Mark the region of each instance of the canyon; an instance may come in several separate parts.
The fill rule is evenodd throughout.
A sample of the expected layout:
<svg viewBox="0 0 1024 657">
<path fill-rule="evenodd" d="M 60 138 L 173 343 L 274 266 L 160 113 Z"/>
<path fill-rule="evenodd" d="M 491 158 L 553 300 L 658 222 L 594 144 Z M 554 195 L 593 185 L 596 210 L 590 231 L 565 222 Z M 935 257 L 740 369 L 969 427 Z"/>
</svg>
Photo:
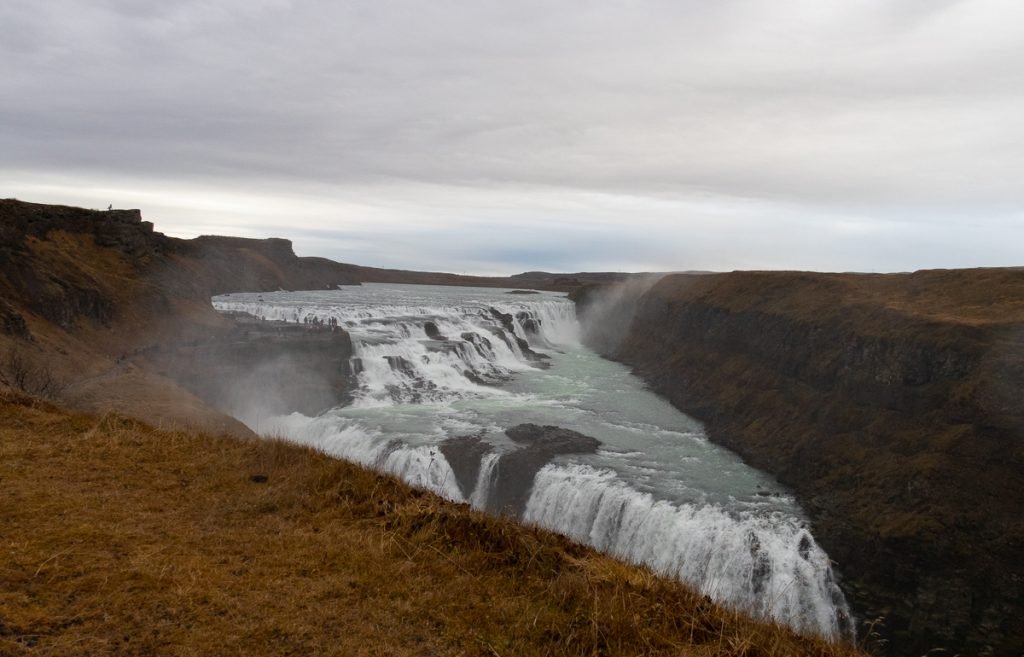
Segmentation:
<svg viewBox="0 0 1024 657">
<path fill-rule="evenodd" d="M 344 402 L 355 390 L 350 341 L 345 331 L 313 331 L 219 313 L 209 303 L 213 295 L 236 291 L 317 290 L 364 283 L 413 283 L 570 291 L 589 344 L 606 356 L 629 366 L 659 394 L 705 425 L 708 436 L 790 488 L 811 517 L 816 537 L 831 557 L 861 627 L 860 636 L 886 655 L 921 654 L 936 647 L 959 653 L 1015 655 L 1024 650 L 1024 524 L 1020 492 L 1024 485 L 1024 270 L 1018 269 L 930 271 L 889 275 L 756 272 L 629 277 L 617 274 L 524 274 L 503 279 L 370 268 L 296 256 L 289 241 L 207 236 L 185 241 L 162 235 L 135 210 L 98 211 L 0 200 L 0 347 L 42 364 L 61 382 L 61 401 L 81 411 L 126 414 L 163 427 L 182 427 L 252 437 L 252 431 L 236 419 L 240 401 L 229 393 L 238 380 L 283 411 L 313 414 Z"/>
</svg>

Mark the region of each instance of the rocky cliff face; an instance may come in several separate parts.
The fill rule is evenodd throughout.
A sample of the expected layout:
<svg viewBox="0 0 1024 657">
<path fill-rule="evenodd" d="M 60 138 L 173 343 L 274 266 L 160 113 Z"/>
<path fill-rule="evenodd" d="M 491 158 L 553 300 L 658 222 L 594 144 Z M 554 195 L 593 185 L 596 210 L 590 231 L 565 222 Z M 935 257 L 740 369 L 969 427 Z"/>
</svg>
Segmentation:
<svg viewBox="0 0 1024 657">
<path fill-rule="evenodd" d="M 636 315 L 617 346 L 604 345 L 606 353 L 627 363 L 679 408 L 705 422 L 710 436 L 793 488 L 813 518 L 815 532 L 844 577 L 844 587 L 861 620 L 885 619 L 871 630 L 882 635 L 891 655 L 922 654 L 933 647 L 978 654 L 1019 654 L 1024 647 L 1024 518 L 1024 409 L 1019 402 L 1024 386 L 1024 270 L 1005 269 L 935 272 L 883 276 L 786 273 L 740 273 L 698 276 L 669 276 L 633 299 Z M 584 323 L 601 323 L 603 291 L 594 288 L 576 294 Z"/>
<path fill-rule="evenodd" d="M 297 412 L 314 416 L 330 408 L 349 402 L 357 383 L 351 368 L 352 344 L 349 335 L 343 330 L 331 327 L 314 329 L 301 325 L 262 321 L 247 317 L 236 317 L 226 330 L 217 331 L 199 339 L 154 345 L 138 356 L 151 368 L 171 378 L 221 411 L 252 424 L 267 416 Z"/>
<path fill-rule="evenodd" d="M 230 412 L 258 407 L 265 413 L 300 411 L 313 414 L 347 399 L 353 383 L 348 364 L 352 346 L 345 331 L 321 332 L 228 319 L 213 311 L 209 296 L 223 291 L 316 288 L 354 282 L 350 266 L 314 258 L 297 258 L 289 241 L 208 237 L 181 241 L 155 232 L 137 210 L 98 211 L 4 200 L 0 202 L 0 343 L 0 347 L 15 348 L 31 361 L 47 361 L 67 383 L 67 401 L 90 408 L 113 409 L 153 421 L 198 424 L 204 428 L 244 432 L 241 426 L 208 407 Z"/>
</svg>

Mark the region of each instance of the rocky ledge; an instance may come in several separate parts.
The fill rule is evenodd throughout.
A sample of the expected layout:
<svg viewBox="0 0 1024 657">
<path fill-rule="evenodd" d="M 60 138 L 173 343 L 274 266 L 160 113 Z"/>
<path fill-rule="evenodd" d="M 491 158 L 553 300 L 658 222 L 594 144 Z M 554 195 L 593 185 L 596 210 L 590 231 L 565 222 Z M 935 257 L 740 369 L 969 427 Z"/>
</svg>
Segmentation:
<svg viewBox="0 0 1024 657">
<path fill-rule="evenodd" d="M 506 436 L 522 447 L 503 454 L 498 461 L 487 499 L 487 510 L 498 514 L 518 516 L 524 512 L 536 473 L 559 454 L 595 453 L 601 443 L 597 439 L 572 430 L 550 425 L 539 425 L 527 423 L 514 426 L 505 431 Z M 461 489 L 466 497 L 470 495 L 477 483 L 482 460 L 492 448 L 478 436 L 461 436 L 444 441 L 441 450 L 452 469 Z"/>
</svg>

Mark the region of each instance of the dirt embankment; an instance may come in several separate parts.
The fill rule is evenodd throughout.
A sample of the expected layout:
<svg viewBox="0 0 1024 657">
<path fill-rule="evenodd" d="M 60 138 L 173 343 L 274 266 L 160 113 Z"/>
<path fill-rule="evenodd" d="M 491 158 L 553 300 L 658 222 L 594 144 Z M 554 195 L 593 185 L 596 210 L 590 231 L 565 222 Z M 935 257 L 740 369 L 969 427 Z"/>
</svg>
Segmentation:
<svg viewBox="0 0 1024 657">
<path fill-rule="evenodd" d="M 1024 405 L 1024 269 L 986 269 L 885 275 L 736 272 L 731 274 L 665 277 L 635 301 L 636 315 L 620 344 L 608 353 L 628 364 L 679 408 L 705 422 L 711 439 L 728 447 L 793 488 L 813 519 L 816 535 L 836 562 L 855 610 L 865 622 L 884 616 L 884 624 L 873 628 L 888 641 L 890 655 L 919 654 L 939 646 L 954 652 L 1007 655 L 1024 651 L 1024 497 Z M 601 290 L 591 288 L 577 295 L 581 315 L 600 306 Z"/>
</svg>

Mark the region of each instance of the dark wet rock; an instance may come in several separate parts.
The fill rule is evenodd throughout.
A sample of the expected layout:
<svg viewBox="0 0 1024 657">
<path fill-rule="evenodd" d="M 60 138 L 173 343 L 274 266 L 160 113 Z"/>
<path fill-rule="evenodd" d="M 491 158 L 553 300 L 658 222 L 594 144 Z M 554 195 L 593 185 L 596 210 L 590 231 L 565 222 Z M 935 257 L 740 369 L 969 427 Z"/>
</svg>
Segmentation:
<svg viewBox="0 0 1024 657">
<path fill-rule="evenodd" d="M 506 430 L 506 436 L 524 447 L 502 456 L 498 463 L 492 488 L 487 499 L 487 510 L 498 513 L 519 516 L 523 513 L 537 472 L 557 455 L 596 452 L 601 443 L 596 439 L 572 430 L 550 425 L 522 424 Z"/>
<path fill-rule="evenodd" d="M 509 333 L 498 327 L 492 327 L 488 330 L 496 337 L 500 339 L 510 350 L 514 350 L 513 344 L 514 344 L 513 340 L 509 337 L 510 335 Z"/>
<path fill-rule="evenodd" d="M 495 383 L 487 380 L 481 376 L 468 369 L 463 370 L 463 375 L 469 380 L 474 383 L 478 385 L 485 386 L 490 386 L 495 385 Z"/>
<path fill-rule="evenodd" d="M 534 290 L 513 290 L 506 292 L 506 294 L 515 295 L 532 295 L 539 294 L 539 292 Z"/>
<path fill-rule="evenodd" d="M 493 307 L 489 307 L 489 312 L 501 325 L 508 333 L 513 334 L 515 333 L 514 318 L 512 314 L 507 313 L 503 313 Z"/>
<path fill-rule="evenodd" d="M 809 554 L 812 546 L 810 538 L 808 535 L 804 534 L 801 538 L 799 542 L 798 549 L 800 556 L 805 560 L 809 558 Z"/>
<path fill-rule="evenodd" d="M 458 486 L 467 500 L 473 492 L 479 475 L 482 459 L 492 448 L 477 435 L 468 435 L 450 438 L 441 443 L 440 450 L 454 473 Z"/>
<path fill-rule="evenodd" d="M 597 439 L 572 430 L 550 425 L 540 425 L 527 423 L 508 428 L 505 433 L 513 441 L 524 446 L 553 454 L 582 453 L 595 453 L 601 444 Z"/>
<path fill-rule="evenodd" d="M 425 344 L 425 347 L 428 352 L 437 353 L 450 353 L 463 354 L 466 346 L 465 344 L 457 341 L 452 341 L 447 340 L 443 341 L 430 341 Z"/>
<path fill-rule="evenodd" d="M 447 337 L 442 334 L 434 321 L 428 321 L 424 323 L 424 329 L 425 333 L 429 339 L 439 341 L 446 341 Z"/>
<path fill-rule="evenodd" d="M 411 363 L 405 359 L 396 358 L 392 361 L 397 369 L 409 378 L 399 384 L 390 384 L 384 387 L 392 399 L 397 402 L 417 404 L 430 399 L 438 387 L 433 381 L 418 376 L 411 367 Z"/>
<path fill-rule="evenodd" d="M 414 366 L 411 362 L 404 358 L 399 356 L 382 356 L 388 363 L 390 368 L 394 371 L 399 372 L 409 377 L 416 378 L 416 371 Z"/>
<path fill-rule="evenodd" d="M 526 340 L 517 336 L 513 336 L 516 343 L 525 358 L 535 367 L 541 369 L 548 369 L 551 365 L 547 361 L 551 359 L 549 355 L 534 351 Z"/>
<path fill-rule="evenodd" d="M 526 360 L 531 362 L 533 366 L 542 369 L 547 369 L 551 365 L 543 361 L 550 360 L 550 356 L 534 351 L 526 340 L 516 335 L 512 332 L 508 332 L 496 327 L 489 329 L 493 335 L 501 340 L 513 353 L 517 348 Z"/>
<path fill-rule="evenodd" d="M 535 335 L 540 332 L 541 320 L 528 312 L 524 311 L 521 311 L 516 314 L 515 318 L 526 333 Z"/>
<path fill-rule="evenodd" d="M 460 335 L 464 341 L 472 345 L 479 355 L 487 359 L 493 354 L 493 348 L 491 342 L 485 337 L 475 333 L 469 332 L 464 332 Z"/>
</svg>

